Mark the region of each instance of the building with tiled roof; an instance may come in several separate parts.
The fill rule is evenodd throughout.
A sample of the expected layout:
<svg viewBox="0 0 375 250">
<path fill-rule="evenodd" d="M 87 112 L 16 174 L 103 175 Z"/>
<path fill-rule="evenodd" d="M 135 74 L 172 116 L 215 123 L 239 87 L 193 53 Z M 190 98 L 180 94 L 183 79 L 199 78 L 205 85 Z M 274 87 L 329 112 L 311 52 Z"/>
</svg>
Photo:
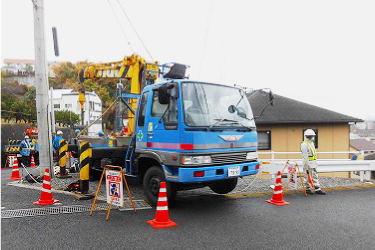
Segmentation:
<svg viewBox="0 0 375 250">
<path fill-rule="evenodd" d="M 318 152 L 345 152 L 350 151 L 350 124 L 364 121 L 363 120 L 343 114 L 278 95 L 274 95 L 274 105 L 266 108 L 260 117 L 255 120 L 257 127 L 259 142 L 259 152 L 300 152 L 300 144 L 303 140 L 303 134 L 305 130 L 311 128 L 316 132 L 316 147 Z M 251 105 L 254 116 L 260 114 L 263 108 L 269 100 L 267 94 L 256 92 L 247 96 Z M 349 154 L 318 154 L 318 158 L 349 158 Z M 300 158 L 300 155 L 285 155 L 279 155 L 275 158 L 292 159 Z M 260 158 L 270 158 L 270 155 L 260 155 Z"/>
</svg>

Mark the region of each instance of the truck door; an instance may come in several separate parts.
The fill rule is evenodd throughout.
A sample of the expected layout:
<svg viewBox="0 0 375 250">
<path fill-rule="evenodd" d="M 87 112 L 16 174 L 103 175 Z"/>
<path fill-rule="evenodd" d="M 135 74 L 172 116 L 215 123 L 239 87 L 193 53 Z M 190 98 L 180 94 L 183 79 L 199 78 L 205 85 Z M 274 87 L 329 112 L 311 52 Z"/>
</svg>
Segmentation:
<svg viewBox="0 0 375 250">
<path fill-rule="evenodd" d="M 147 143 L 148 149 L 159 151 L 177 151 L 180 149 L 178 127 L 178 107 L 176 99 L 171 98 L 169 104 L 160 104 L 158 98 L 158 90 L 151 90 L 152 98 L 148 99 L 151 101 L 152 100 L 150 113 L 148 113 L 147 130 Z"/>
<path fill-rule="evenodd" d="M 147 128 L 146 124 L 148 119 L 146 114 L 147 108 L 149 101 L 148 102 L 149 96 L 149 91 L 143 93 L 140 99 L 140 102 L 138 110 L 136 132 L 136 147 L 139 148 L 147 148 Z"/>
</svg>

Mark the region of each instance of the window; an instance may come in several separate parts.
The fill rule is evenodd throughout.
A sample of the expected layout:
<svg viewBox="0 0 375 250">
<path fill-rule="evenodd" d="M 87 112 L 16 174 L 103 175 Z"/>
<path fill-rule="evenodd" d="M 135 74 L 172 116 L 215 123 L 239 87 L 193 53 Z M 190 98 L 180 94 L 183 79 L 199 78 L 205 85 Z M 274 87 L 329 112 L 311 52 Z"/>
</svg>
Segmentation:
<svg viewBox="0 0 375 250">
<path fill-rule="evenodd" d="M 258 150 L 271 150 L 271 131 L 259 131 L 257 132 L 258 136 Z"/>
<path fill-rule="evenodd" d="M 54 104 L 54 109 L 60 109 L 60 104 Z"/>
<path fill-rule="evenodd" d="M 161 117 L 164 113 L 166 110 L 168 106 L 167 104 L 160 104 L 158 98 L 158 91 L 156 90 L 154 91 L 153 92 L 153 97 L 152 108 L 151 113 L 152 117 Z"/>
<path fill-rule="evenodd" d="M 72 104 L 65 104 L 65 108 L 72 108 Z"/>
<path fill-rule="evenodd" d="M 89 110 L 94 110 L 94 102 L 92 101 L 90 101 L 89 104 L 90 107 Z"/>
<path fill-rule="evenodd" d="M 316 134 L 314 142 L 315 148 L 318 148 L 318 130 L 316 129 L 312 129 L 315 133 Z M 304 129 L 302 135 L 302 142 L 304 139 L 304 132 L 308 129 Z"/>
<path fill-rule="evenodd" d="M 140 108 L 138 122 L 138 126 L 143 127 L 145 123 L 145 116 L 147 104 L 147 100 L 149 95 L 149 92 L 145 92 L 142 96 Z"/>
<path fill-rule="evenodd" d="M 177 128 L 178 116 L 177 99 L 172 97 L 177 95 L 173 92 L 177 90 L 174 87 L 171 91 L 171 95 L 170 99 L 169 104 L 160 104 L 158 98 L 158 92 L 156 89 L 153 93 L 153 99 L 151 115 L 154 117 L 162 117 L 165 112 L 164 118 L 163 116 L 164 125 L 166 130 L 176 130 Z M 169 109 L 166 111 L 167 107 Z"/>
</svg>

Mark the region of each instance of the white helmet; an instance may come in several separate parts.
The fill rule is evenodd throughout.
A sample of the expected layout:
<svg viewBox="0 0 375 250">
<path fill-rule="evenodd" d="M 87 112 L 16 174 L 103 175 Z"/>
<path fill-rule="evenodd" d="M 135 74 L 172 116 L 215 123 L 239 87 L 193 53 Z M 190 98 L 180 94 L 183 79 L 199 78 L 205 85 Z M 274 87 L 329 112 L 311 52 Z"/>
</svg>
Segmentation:
<svg viewBox="0 0 375 250">
<path fill-rule="evenodd" d="M 57 130 L 57 135 L 62 135 L 63 133 L 60 129 L 58 132 Z"/>
<path fill-rule="evenodd" d="M 312 136 L 316 136 L 315 132 L 313 132 L 315 131 L 311 129 L 307 129 L 304 133 L 304 136 L 307 137 Z"/>
<path fill-rule="evenodd" d="M 29 139 L 29 136 L 27 135 L 23 138 L 25 139 Z"/>
</svg>

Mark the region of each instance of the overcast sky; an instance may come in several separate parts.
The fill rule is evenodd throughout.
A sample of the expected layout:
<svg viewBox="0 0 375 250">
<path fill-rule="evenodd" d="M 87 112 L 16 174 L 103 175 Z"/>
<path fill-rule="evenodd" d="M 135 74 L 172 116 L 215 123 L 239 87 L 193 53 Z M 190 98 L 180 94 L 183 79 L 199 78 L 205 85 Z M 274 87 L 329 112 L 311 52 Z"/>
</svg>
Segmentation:
<svg viewBox="0 0 375 250">
<path fill-rule="evenodd" d="M 221 83 L 230 85 L 237 84 L 253 88 L 270 88 L 277 94 L 344 114 L 364 119 L 375 117 L 375 1 L 340 1 L 282 1 L 218 0 L 214 1 L 202 0 L 179 1 L 152 0 L 48 0 L 44 2 L 47 46 L 47 57 L 49 61 L 80 61 L 103 62 L 119 60 L 135 52 L 150 61 L 152 58 L 160 63 L 177 62 L 191 65 L 190 79 Z M 33 9 L 31 0 L 1 0 L 1 59 L 35 59 L 34 42 Z M 52 27 L 56 27 L 58 31 L 60 57 L 54 57 L 52 37 Z M 132 28 L 124 13 L 126 13 L 146 47 L 146 50 Z"/>
</svg>

